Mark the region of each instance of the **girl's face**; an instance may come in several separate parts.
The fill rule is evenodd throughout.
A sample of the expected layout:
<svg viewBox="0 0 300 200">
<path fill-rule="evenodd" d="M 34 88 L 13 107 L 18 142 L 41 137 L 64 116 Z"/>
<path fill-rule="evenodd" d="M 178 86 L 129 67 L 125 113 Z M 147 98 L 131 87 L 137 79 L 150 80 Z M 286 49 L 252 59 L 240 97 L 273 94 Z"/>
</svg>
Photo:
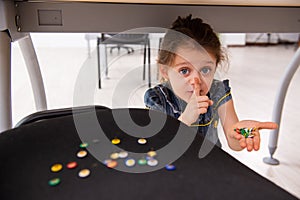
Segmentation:
<svg viewBox="0 0 300 200">
<path fill-rule="evenodd" d="M 210 89 L 214 76 L 216 69 L 216 58 L 211 54 L 203 50 L 202 51 L 195 49 L 184 48 L 180 48 L 177 52 L 173 63 L 169 66 L 164 66 L 160 67 L 161 73 L 164 78 L 168 79 L 173 89 L 174 93 L 187 103 L 192 95 L 194 91 L 195 78 L 198 78 L 200 81 L 200 95 L 206 95 Z"/>
</svg>

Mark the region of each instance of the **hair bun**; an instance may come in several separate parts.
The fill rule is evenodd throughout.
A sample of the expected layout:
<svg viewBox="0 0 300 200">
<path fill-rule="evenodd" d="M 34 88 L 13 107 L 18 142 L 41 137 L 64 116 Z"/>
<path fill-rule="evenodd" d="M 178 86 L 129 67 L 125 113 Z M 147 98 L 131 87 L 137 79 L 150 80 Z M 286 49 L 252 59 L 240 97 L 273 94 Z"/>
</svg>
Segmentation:
<svg viewBox="0 0 300 200">
<path fill-rule="evenodd" d="M 171 27 L 171 29 L 175 29 L 176 31 L 176 29 L 187 28 L 191 27 L 194 23 L 201 24 L 203 23 L 202 19 L 198 18 L 196 18 L 192 19 L 192 14 L 189 14 L 188 16 L 181 18 L 183 17 L 179 16 L 178 17 L 173 23 Z"/>
</svg>

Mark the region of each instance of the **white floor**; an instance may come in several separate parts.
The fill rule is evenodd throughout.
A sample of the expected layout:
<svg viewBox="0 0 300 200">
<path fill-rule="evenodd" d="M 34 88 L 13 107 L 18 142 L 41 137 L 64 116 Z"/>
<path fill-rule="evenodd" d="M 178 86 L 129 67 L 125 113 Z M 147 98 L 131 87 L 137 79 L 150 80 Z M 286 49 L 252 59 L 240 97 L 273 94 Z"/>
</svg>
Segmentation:
<svg viewBox="0 0 300 200">
<path fill-rule="evenodd" d="M 87 58 L 87 49 L 83 47 L 40 47 L 36 49 L 44 80 L 49 109 L 90 104 L 105 105 L 109 107 L 144 107 L 143 100 L 143 94 L 147 87 L 147 81 L 142 81 L 142 53 L 137 49 L 133 55 L 128 55 L 122 50 L 119 55 L 115 50 L 109 57 L 109 78 L 102 80 L 102 90 L 97 89 L 96 51 L 92 52 L 91 58 Z M 271 46 L 267 47 L 232 47 L 228 49 L 231 62 L 228 73 L 221 73 L 220 77 L 230 79 L 233 96 L 240 119 L 254 119 L 264 121 L 271 120 L 274 100 L 280 79 L 288 63 L 295 52 L 295 46 Z M 220 135 L 224 150 L 258 173 L 267 178 L 291 193 L 300 198 L 300 148 L 298 148 L 299 134 L 300 104 L 296 103 L 300 96 L 299 86 L 300 82 L 300 71 L 298 70 L 293 79 L 287 94 L 282 115 L 282 122 L 280 126 L 280 134 L 278 148 L 274 156 L 280 160 L 280 165 L 276 166 L 267 165 L 262 162 L 263 157 L 268 156 L 268 142 L 269 130 L 261 130 L 262 140 L 261 149 L 257 152 L 234 152 L 228 149 L 221 130 Z M 17 45 L 13 49 L 13 77 L 12 81 L 13 93 L 13 124 L 17 123 L 21 118 L 35 111 L 33 96 L 27 72 Z M 152 67 L 153 82 L 156 82 L 156 67 L 154 63 Z M 151 60 L 155 63 L 156 50 L 153 50 Z"/>
</svg>

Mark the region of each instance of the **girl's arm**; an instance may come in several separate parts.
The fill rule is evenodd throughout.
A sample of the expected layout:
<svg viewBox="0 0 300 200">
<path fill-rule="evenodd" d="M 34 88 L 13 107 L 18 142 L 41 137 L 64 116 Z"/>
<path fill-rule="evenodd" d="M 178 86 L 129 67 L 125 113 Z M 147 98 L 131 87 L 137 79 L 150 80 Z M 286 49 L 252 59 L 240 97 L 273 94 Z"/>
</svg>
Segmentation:
<svg viewBox="0 0 300 200">
<path fill-rule="evenodd" d="M 271 122 L 261 122 L 253 120 L 245 120 L 239 121 L 234 108 L 233 100 L 232 99 L 222 105 L 218 108 L 218 112 L 220 117 L 223 128 L 229 147 L 234 150 L 239 151 L 245 148 L 249 151 L 255 150 L 259 150 L 260 146 L 260 135 L 259 130 L 262 129 L 277 129 L 278 127 L 277 123 Z M 239 129 L 244 128 L 250 129 L 253 128 L 253 137 L 249 138 L 246 138 L 242 135 L 233 130 L 237 128 Z"/>
<path fill-rule="evenodd" d="M 239 120 L 235 111 L 233 101 L 232 99 L 223 104 L 218 108 L 218 113 L 220 117 L 222 126 L 228 143 L 229 147 L 233 150 L 239 151 L 245 148 L 245 144 L 241 144 L 240 141 L 233 137 L 232 136 L 231 134 L 234 128 L 234 124 L 238 123 Z"/>
</svg>

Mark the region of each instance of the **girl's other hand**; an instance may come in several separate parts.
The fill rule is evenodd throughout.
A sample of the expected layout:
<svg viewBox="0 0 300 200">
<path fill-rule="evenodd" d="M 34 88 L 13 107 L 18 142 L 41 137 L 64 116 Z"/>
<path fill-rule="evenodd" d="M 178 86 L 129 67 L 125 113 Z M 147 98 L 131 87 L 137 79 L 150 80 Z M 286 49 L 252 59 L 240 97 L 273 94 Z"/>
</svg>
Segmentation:
<svg viewBox="0 0 300 200">
<path fill-rule="evenodd" d="M 272 122 L 262 122 L 251 120 L 242 120 L 244 121 L 240 121 L 233 125 L 232 130 L 230 133 L 230 137 L 231 137 L 239 141 L 239 143 L 242 149 L 247 148 L 247 149 L 249 152 L 253 150 L 254 149 L 255 151 L 259 150 L 260 146 L 260 135 L 259 130 L 262 129 L 277 129 L 278 127 L 278 125 L 276 123 Z M 254 136 L 250 138 L 251 137 L 245 138 L 243 135 L 233 130 L 238 129 L 243 129 L 241 128 L 246 128 L 250 129 L 253 128 L 255 129 L 251 132 Z"/>
</svg>

